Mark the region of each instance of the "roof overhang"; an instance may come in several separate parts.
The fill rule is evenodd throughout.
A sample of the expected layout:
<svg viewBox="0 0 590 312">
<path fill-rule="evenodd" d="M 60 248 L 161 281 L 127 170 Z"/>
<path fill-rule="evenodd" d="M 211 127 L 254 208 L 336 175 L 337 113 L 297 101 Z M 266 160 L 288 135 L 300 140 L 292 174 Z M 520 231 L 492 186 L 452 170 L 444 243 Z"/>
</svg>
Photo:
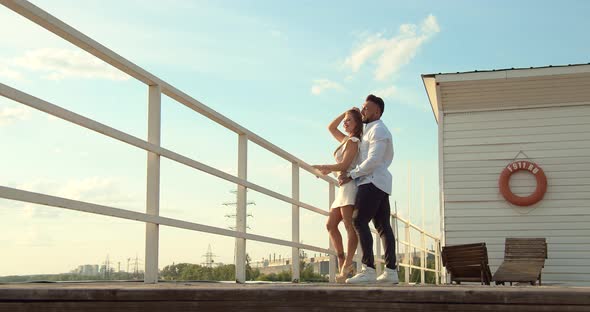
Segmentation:
<svg viewBox="0 0 590 312">
<path fill-rule="evenodd" d="M 436 122 L 439 123 L 439 104 L 437 98 L 437 90 L 436 85 L 437 87 L 436 76 L 433 74 L 429 75 L 422 75 L 422 80 L 429 100 L 434 116 Z"/>
<path fill-rule="evenodd" d="M 443 103 L 439 102 L 440 96 L 437 87 L 439 83 L 468 81 L 495 79 L 504 79 L 554 75 L 573 74 L 590 73 L 590 64 L 573 64 L 575 65 L 554 66 L 523 68 L 517 68 L 494 70 L 450 73 L 428 74 L 424 74 L 421 76 L 436 122 L 439 123 L 439 114 L 444 110 Z"/>
</svg>

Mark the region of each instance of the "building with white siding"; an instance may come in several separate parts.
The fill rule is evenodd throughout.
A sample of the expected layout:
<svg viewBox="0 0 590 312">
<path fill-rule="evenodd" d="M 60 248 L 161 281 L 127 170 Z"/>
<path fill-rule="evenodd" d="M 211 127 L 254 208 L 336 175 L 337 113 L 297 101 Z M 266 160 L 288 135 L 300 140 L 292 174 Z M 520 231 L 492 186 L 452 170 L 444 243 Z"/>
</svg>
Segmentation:
<svg viewBox="0 0 590 312">
<path fill-rule="evenodd" d="M 546 237 L 548 244 L 548 255 L 543 272 L 543 283 L 557 283 L 590 286 L 590 64 L 575 65 L 422 75 L 422 77 L 439 129 L 439 172 L 441 195 L 441 225 L 443 233 L 443 245 L 483 242 L 487 244 L 492 274 L 502 261 L 504 253 L 504 241 L 506 237 Z M 547 176 L 548 188 L 543 199 L 533 206 L 522 207 L 511 204 L 500 194 L 498 182 L 501 171 L 521 152 L 517 159 L 528 158 L 540 166 Z M 535 190 L 536 182 L 532 174 L 520 171 L 512 175 L 509 186 L 517 196 L 527 196 Z"/>
</svg>

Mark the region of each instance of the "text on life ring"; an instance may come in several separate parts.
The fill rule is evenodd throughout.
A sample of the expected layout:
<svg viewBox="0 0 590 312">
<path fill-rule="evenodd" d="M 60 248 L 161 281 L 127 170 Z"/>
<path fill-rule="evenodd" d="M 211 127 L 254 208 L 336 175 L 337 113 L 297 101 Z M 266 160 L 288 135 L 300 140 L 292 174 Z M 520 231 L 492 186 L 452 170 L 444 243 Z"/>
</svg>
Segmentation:
<svg viewBox="0 0 590 312">
<path fill-rule="evenodd" d="M 543 170 L 537 164 L 527 161 L 516 161 L 509 164 L 502 172 L 499 179 L 499 188 L 502 195 L 507 201 L 515 205 L 522 206 L 530 206 L 542 200 L 547 190 L 547 179 Z M 509 182 L 512 174 L 521 170 L 526 170 L 535 176 L 536 180 L 536 190 L 530 195 L 525 197 L 517 196 L 510 189 Z"/>
</svg>

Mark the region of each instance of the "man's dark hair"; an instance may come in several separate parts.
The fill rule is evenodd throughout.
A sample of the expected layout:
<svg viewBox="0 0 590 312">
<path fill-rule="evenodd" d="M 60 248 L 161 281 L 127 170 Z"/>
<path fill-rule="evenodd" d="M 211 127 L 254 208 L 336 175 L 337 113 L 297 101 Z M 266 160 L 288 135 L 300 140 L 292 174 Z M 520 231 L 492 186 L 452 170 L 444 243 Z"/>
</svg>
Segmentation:
<svg viewBox="0 0 590 312">
<path fill-rule="evenodd" d="M 384 103 L 383 99 L 372 94 L 369 94 L 366 99 L 366 101 L 372 102 L 379 106 L 381 113 L 382 116 L 384 112 Z"/>
</svg>

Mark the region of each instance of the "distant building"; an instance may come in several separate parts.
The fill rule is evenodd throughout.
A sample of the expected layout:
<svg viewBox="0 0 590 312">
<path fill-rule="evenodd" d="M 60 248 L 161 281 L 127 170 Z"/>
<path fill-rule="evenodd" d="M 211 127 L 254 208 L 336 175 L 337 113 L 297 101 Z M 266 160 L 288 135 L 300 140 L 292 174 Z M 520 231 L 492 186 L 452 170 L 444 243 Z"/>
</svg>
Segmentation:
<svg viewBox="0 0 590 312">
<path fill-rule="evenodd" d="M 279 273 L 283 271 L 291 271 L 291 258 L 283 258 L 280 254 L 278 260 L 275 255 L 269 255 L 268 259 L 263 258 L 263 259 L 259 261 L 251 262 L 251 267 L 255 269 L 259 269 L 262 274 Z"/>
<path fill-rule="evenodd" d="M 99 265 L 93 265 L 87 264 L 85 265 L 80 265 L 72 272 L 79 275 L 91 276 L 95 276 L 99 274 Z"/>
</svg>

